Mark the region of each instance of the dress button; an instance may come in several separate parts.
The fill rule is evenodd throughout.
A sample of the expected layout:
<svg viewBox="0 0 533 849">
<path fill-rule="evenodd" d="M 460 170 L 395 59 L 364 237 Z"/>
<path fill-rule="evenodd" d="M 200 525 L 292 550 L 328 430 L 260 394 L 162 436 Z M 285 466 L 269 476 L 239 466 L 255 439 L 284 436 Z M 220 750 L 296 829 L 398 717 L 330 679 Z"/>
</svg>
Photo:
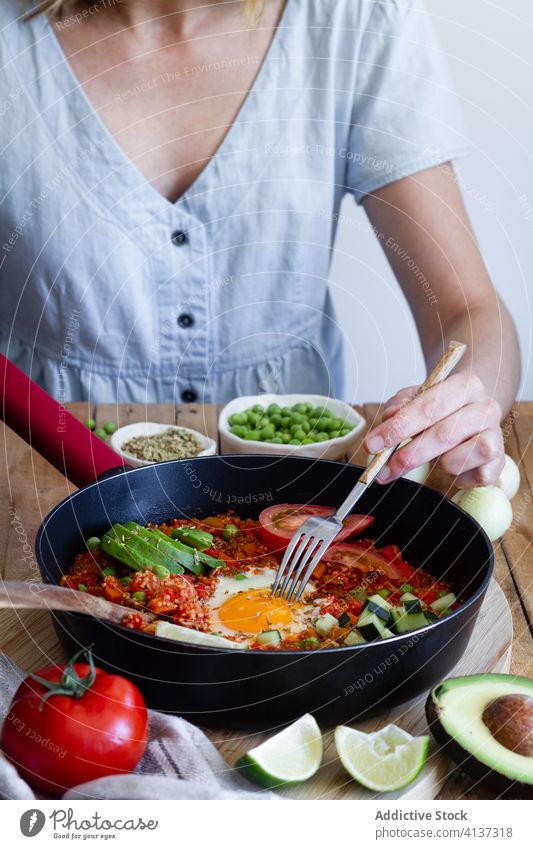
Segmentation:
<svg viewBox="0 0 533 849">
<path fill-rule="evenodd" d="M 177 230 L 172 233 L 171 238 L 172 243 L 176 246 L 181 246 L 187 243 L 188 237 L 185 231 Z"/>
<path fill-rule="evenodd" d="M 192 315 L 187 313 L 183 313 L 178 316 L 177 322 L 179 326 L 183 328 L 187 328 L 191 327 L 194 323 L 194 319 Z"/>
<path fill-rule="evenodd" d="M 191 389 L 186 389 L 182 391 L 181 396 L 182 401 L 186 403 L 194 403 L 197 399 L 197 394 L 195 390 Z"/>
</svg>

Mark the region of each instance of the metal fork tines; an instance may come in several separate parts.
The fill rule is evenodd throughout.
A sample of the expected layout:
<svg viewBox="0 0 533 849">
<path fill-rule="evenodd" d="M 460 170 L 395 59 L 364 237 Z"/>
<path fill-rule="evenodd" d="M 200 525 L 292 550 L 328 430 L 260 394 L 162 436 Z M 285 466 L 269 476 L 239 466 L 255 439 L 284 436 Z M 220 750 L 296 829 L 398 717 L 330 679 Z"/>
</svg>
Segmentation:
<svg viewBox="0 0 533 849">
<path fill-rule="evenodd" d="M 342 522 L 331 517 L 312 518 L 306 520 L 302 525 L 299 532 L 294 535 L 287 548 L 272 588 L 272 595 L 284 596 L 289 601 L 298 602 L 314 570 L 329 546 L 342 528 Z"/>
</svg>

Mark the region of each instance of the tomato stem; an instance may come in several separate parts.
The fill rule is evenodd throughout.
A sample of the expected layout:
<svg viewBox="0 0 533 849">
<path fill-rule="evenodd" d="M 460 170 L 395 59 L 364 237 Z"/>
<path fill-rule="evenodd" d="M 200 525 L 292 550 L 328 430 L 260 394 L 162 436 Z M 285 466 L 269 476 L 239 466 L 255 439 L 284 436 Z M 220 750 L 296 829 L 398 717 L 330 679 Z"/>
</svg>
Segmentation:
<svg viewBox="0 0 533 849">
<path fill-rule="evenodd" d="M 39 704 L 39 710 L 42 711 L 45 701 L 53 695 L 62 695 L 77 699 L 80 699 L 93 684 L 96 677 L 96 671 L 92 654 L 90 648 L 83 648 L 71 658 L 65 666 L 60 681 L 54 682 L 42 678 L 34 673 L 30 673 L 30 677 L 45 687 L 47 691 L 43 696 Z M 88 673 L 81 679 L 73 665 L 81 655 L 85 655 L 90 668 Z"/>
</svg>

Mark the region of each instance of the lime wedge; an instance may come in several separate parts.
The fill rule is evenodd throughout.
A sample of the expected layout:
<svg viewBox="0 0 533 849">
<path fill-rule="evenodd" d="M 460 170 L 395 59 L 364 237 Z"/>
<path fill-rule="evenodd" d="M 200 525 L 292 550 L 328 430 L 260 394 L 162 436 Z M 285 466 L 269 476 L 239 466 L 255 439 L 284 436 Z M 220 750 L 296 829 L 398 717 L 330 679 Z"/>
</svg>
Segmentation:
<svg viewBox="0 0 533 849">
<path fill-rule="evenodd" d="M 412 782 L 418 775 L 427 759 L 429 743 L 429 736 L 415 737 L 393 724 L 389 724 L 377 732 L 366 733 L 344 726 L 338 726 L 335 731 L 335 743 L 340 760 L 350 776 L 368 789 L 379 792 L 389 792 L 400 789 Z"/>
<path fill-rule="evenodd" d="M 323 750 L 321 733 L 316 721 L 310 714 L 307 714 L 262 744 L 252 749 L 237 761 L 236 766 L 249 780 L 264 787 L 270 788 L 302 782 L 313 776 L 320 766 Z"/>
</svg>

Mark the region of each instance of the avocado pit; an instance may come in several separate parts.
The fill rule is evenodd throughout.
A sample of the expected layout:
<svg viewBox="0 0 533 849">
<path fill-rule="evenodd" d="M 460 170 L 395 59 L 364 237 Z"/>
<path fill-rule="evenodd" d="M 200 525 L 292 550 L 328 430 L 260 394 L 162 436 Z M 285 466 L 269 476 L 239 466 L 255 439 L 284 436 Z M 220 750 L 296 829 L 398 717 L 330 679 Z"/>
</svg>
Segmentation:
<svg viewBox="0 0 533 849">
<path fill-rule="evenodd" d="M 516 693 L 501 696 L 491 701 L 483 711 L 482 720 L 495 740 L 503 746 L 516 753 L 528 757 L 533 757 L 533 697 Z"/>
</svg>

